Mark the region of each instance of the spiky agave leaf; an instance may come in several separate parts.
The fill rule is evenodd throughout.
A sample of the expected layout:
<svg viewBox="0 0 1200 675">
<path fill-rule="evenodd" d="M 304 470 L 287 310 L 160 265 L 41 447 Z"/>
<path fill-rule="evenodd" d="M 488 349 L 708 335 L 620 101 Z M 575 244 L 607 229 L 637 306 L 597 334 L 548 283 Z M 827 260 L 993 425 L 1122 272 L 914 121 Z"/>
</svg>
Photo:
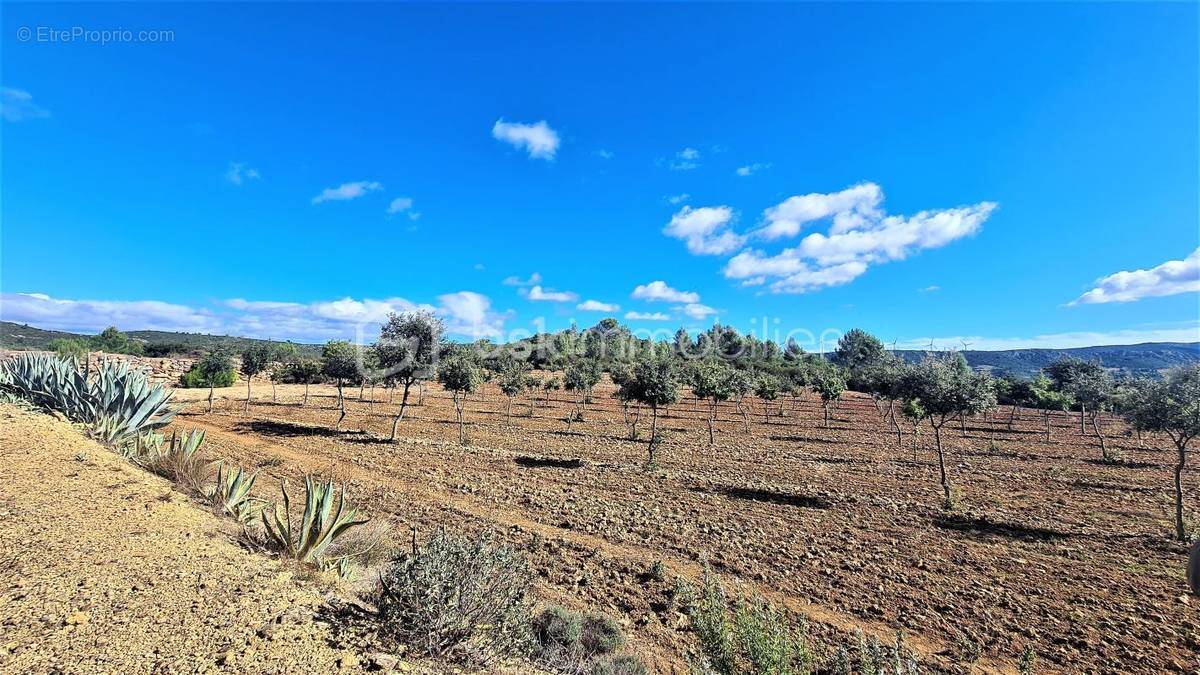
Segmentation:
<svg viewBox="0 0 1200 675">
<path fill-rule="evenodd" d="M 366 519 L 356 519 L 357 510 L 348 507 L 344 486 L 338 495 L 336 512 L 333 508 L 335 485 L 331 480 L 322 484 L 314 480 L 312 476 L 305 476 L 306 495 L 304 511 L 296 531 L 291 525 L 290 500 L 285 481 L 282 485 L 283 496 L 282 515 L 278 504 L 273 510 L 273 520 L 264 512 L 261 518 L 269 535 L 280 549 L 293 559 L 323 567 L 322 554 L 329 545 L 352 527 L 366 523 Z"/>
</svg>

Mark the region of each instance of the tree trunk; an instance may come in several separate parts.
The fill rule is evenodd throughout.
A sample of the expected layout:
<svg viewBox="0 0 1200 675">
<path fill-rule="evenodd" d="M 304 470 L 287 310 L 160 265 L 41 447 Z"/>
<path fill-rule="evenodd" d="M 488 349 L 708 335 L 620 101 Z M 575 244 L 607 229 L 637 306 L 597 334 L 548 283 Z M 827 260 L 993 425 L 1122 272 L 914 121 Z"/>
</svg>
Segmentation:
<svg viewBox="0 0 1200 675">
<path fill-rule="evenodd" d="M 508 399 L 506 413 L 506 424 L 511 425 L 511 413 L 513 401 L 513 397 L 509 395 Z"/>
<path fill-rule="evenodd" d="M 214 391 L 212 383 L 210 381 L 210 388 L 208 398 L 208 413 L 211 413 L 213 409 L 213 399 Z"/>
<path fill-rule="evenodd" d="M 395 442 L 398 426 L 403 417 L 406 408 L 410 390 L 411 383 L 405 383 L 400 408 L 393 421 L 391 435 L 388 442 Z"/>
<path fill-rule="evenodd" d="M 1098 412 L 1093 410 L 1092 417 L 1092 422 L 1094 430 L 1099 440 L 1102 454 L 1102 460 L 1106 461 L 1110 459 L 1109 453 L 1106 444 L 1106 440 L 1104 435 L 1102 432 L 1098 418 Z"/>
<path fill-rule="evenodd" d="M 744 402 L 739 399 L 737 405 L 738 410 L 741 414 L 743 421 L 744 432 L 747 434 L 751 434 L 751 429 L 749 412 Z"/>
<path fill-rule="evenodd" d="M 1016 415 L 1017 407 L 1016 405 L 1012 405 L 1010 411 L 1010 416 L 1008 420 L 1007 427 L 1009 431 L 1012 431 L 1014 426 L 1014 420 Z"/>
<path fill-rule="evenodd" d="M 459 441 L 460 445 L 466 445 L 464 413 L 465 401 L 465 395 L 455 392 L 453 395 L 453 399 L 456 410 L 456 414 L 458 423 L 459 437 Z"/>
<path fill-rule="evenodd" d="M 373 381 L 369 394 L 369 408 L 372 413 L 375 400 L 374 393 L 376 385 Z"/>
<path fill-rule="evenodd" d="M 345 401 L 343 393 L 343 383 L 339 378 L 337 382 L 338 398 L 338 402 L 340 414 L 335 425 L 335 430 L 340 430 L 340 426 L 346 416 Z"/>
<path fill-rule="evenodd" d="M 824 426 L 827 430 L 830 426 L 830 417 L 829 413 L 830 403 L 829 401 L 823 401 L 824 417 Z"/>
<path fill-rule="evenodd" d="M 770 403 L 765 399 L 763 400 L 764 414 L 764 424 L 770 424 L 770 418 L 769 414 L 770 410 Z"/>
<path fill-rule="evenodd" d="M 714 430 L 718 401 L 714 398 L 712 402 L 708 419 L 709 445 L 711 446 L 715 445 L 715 434 Z"/>
<path fill-rule="evenodd" d="M 271 382 L 272 386 L 272 403 L 277 403 L 277 385 L 276 381 L 272 378 Z"/>
<path fill-rule="evenodd" d="M 895 406 L 896 401 L 893 399 L 889 399 L 888 414 L 896 434 L 898 447 L 899 445 L 902 450 L 902 438 L 901 429 L 896 419 Z"/>
<path fill-rule="evenodd" d="M 1051 414 L 1050 410 L 1046 410 L 1044 414 L 1045 422 L 1045 438 L 1046 442 L 1051 442 Z"/>
<path fill-rule="evenodd" d="M 943 488 L 945 501 L 944 508 L 949 510 L 953 507 L 953 503 L 951 493 L 951 486 L 947 476 L 943 448 L 941 438 L 941 425 L 934 425 L 931 419 L 931 424 L 934 428 L 941 484 Z"/>
<path fill-rule="evenodd" d="M 309 383 L 307 380 L 304 384 L 304 394 L 302 402 L 302 407 L 307 405 L 309 394 Z"/>
<path fill-rule="evenodd" d="M 244 407 L 244 414 L 248 414 L 251 396 L 251 377 L 247 376 L 246 380 L 247 390 L 247 396 Z"/>
<path fill-rule="evenodd" d="M 959 413 L 960 428 L 961 434 L 965 439 L 967 432 L 965 425 L 965 414 Z"/>
<path fill-rule="evenodd" d="M 363 381 L 360 381 L 360 390 L 358 398 L 359 402 L 363 400 L 364 391 L 365 387 L 365 380 L 361 380 Z"/>
<path fill-rule="evenodd" d="M 1174 469 L 1175 508 L 1176 534 L 1179 541 L 1186 543 L 1187 535 L 1185 528 L 1183 508 L 1183 491 L 1181 477 L 1185 465 L 1187 439 L 1176 440 L 1178 459 Z"/>
<path fill-rule="evenodd" d="M 658 441 L 657 434 L 657 406 L 651 406 L 652 412 L 652 421 L 651 432 L 648 447 L 648 466 L 652 467 L 655 466 L 655 462 L 656 446 Z"/>
<path fill-rule="evenodd" d="M 1081 402 L 1079 420 L 1080 424 L 1080 434 L 1082 435 L 1086 433 L 1085 420 L 1086 405 Z"/>
</svg>

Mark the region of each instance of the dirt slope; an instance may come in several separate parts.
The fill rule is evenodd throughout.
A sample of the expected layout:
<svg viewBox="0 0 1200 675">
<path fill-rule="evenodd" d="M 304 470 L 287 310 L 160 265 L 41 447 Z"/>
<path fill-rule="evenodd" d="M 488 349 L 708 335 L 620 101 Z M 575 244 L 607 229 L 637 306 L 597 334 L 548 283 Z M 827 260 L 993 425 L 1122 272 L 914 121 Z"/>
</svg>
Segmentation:
<svg viewBox="0 0 1200 675">
<path fill-rule="evenodd" d="M 357 655 L 333 647 L 329 628 L 312 617 L 323 598 L 316 589 L 298 582 L 281 563 L 242 550 L 229 538 L 228 525 L 172 490 L 168 483 L 133 466 L 84 437 L 67 423 L 0 404 L 0 587 L 0 673 L 160 673 L 199 672 L 277 673 L 359 671 Z"/>
</svg>

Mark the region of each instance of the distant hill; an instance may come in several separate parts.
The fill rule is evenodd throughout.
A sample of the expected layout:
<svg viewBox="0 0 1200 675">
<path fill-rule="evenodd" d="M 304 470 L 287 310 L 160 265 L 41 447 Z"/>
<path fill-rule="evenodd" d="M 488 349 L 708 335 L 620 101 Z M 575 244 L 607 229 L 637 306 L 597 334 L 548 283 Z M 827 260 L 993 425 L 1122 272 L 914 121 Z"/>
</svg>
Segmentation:
<svg viewBox="0 0 1200 675">
<path fill-rule="evenodd" d="M 1200 361 L 1200 343 L 1144 343 L 1132 345 L 1098 346 L 1063 349 L 1023 349 L 992 351 L 969 350 L 961 352 L 973 368 L 988 369 L 997 374 L 1009 373 L 1027 377 L 1034 375 L 1042 368 L 1061 358 L 1070 357 L 1091 361 L 1098 361 L 1107 368 L 1133 374 L 1151 374 L 1176 366 Z M 928 352 L 920 350 L 897 350 L 896 354 L 910 362 L 918 361 Z"/>
<path fill-rule="evenodd" d="M 1087 360 L 1097 360 L 1107 368 L 1131 374 L 1151 374 L 1176 366 L 1200 361 L 1200 343 L 1145 343 L 1132 345 L 1086 347 L 1065 349 L 1024 349 L 993 351 L 971 350 L 961 352 L 972 367 L 990 370 L 997 374 L 1010 373 L 1026 377 L 1034 375 L 1045 366 L 1063 357 L 1072 357 Z M 219 345 L 238 353 L 251 344 L 265 341 L 250 338 L 161 331 L 135 331 L 126 332 L 129 337 L 143 342 L 147 345 L 173 346 L 172 353 L 196 354 Z M 86 337 L 79 334 L 43 329 L 10 322 L 0 322 L 0 348 L 44 350 L 54 339 Z M 910 362 L 918 361 L 928 352 L 921 350 L 896 350 L 896 354 Z M 302 354 L 316 356 L 320 354 L 321 344 L 296 344 Z"/>
<path fill-rule="evenodd" d="M 250 345 L 267 341 L 250 338 L 164 331 L 136 330 L 125 332 L 130 338 L 150 345 L 169 346 L 171 353 L 183 355 L 199 353 L 217 346 L 223 346 L 236 353 L 243 351 Z M 88 335 L 42 329 L 27 325 L 0 321 L 0 348 L 24 350 L 45 350 L 53 340 L 92 337 Z M 322 346 L 296 343 L 299 353 L 308 355 L 319 355 Z"/>
</svg>

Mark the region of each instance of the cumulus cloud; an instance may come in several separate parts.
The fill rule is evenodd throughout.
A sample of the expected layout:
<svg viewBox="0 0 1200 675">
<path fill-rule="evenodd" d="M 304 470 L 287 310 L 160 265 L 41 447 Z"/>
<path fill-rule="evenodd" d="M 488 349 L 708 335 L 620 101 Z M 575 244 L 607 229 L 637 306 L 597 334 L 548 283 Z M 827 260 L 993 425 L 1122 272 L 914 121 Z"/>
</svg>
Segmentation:
<svg viewBox="0 0 1200 675">
<path fill-rule="evenodd" d="M 1094 287 L 1069 304 L 1073 305 L 1084 304 L 1122 303 L 1135 301 L 1150 297 L 1160 297 L 1200 291 L 1200 247 L 1182 260 L 1171 260 L 1149 269 L 1117 272 L 1097 280 Z"/>
<path fill-rule="evenodd" d="M 607 303 L 597 300 L 589 299 L 575 306 L 579 311 L 604 312 L 615 312 L 620 309 L 619 305 L 611 303 Z"/>
<path fill-rule="evenodd" d="M 796 236 L 805 224 L 833 216 L 842 223 L 836 222 L 830 232 L 844 231 L 852 223 L 879 216 L 878 207 L 884 197 L 879 185 L 867 182 L 859 184 L 836 193 L 814 193 L 789 197 L 783 202 L 765 210 L 763 216 L 765 226 L 756 233 L 767 240 Z"/>
<path fill-rule="evenodd" d="M 566 291 L 556 291 L 552 289 L 545 289 L 539 285 L 533 285 L 525 294 L 528 299 L 532 301 L 567 302 L 572 302 L 578 299 L 578 295 L 572 292 Z"/>
<path fill-rule="evenodd" d="M 417 303 L 404 298 L 370 299 L 345 298 L 307 303 L 236 298 L 217 302 L 210 307 L 198 307 L 152 300 L 126 301 L 72 300 L 58 299 L 42 294 L 0 293 L 0 319 L 49 329 L 95 334 L 111 324 L 126 330 L 152 330 L 177 331 L 318 342 L 330 339 L 373 340 L 389 313 L 420 310 L 434 312 L 445 319 L 449 333 L 472 339 L 499 336 L 510 314 L 493 311 L 488 297 L 469 291 L 439 295 L 437 304 Z"/>
<path fill-rule="evenodd" d="M 553 160 L 560 145 L 560 139 L 558 133 L 543 120 L 533 124 L 515 123 L 508 123 L 500 119 L 495 122 L 492 132 L 494 138 L 507 143 L 518 149 L 526 150 L 530 158 L 549 160 Z"/>
<path fill-rule="evenodd" d="M 387 214 L 395 214 L 410 210 L 413 206 L 413 200 L 408 197 L 397 197 L 390 202 L 387 209 Z"/>
<path fill-rule="evenodd" d="M 512 316 L 509 312 L 497 312 L 492 309 L 491 301 L 487 296 L 471 291 L 461 291 L 438 296 L 439 305 L 437 312 L 444 320 L 447 332 L 473 339 L 488 338 L 494 339 L 503 337 L 503 329 L 505 321 Z"/>
<path fill-rule="evenodd" d="M 738 167 L 735 172 L 737 176 L 747 177 L 771 167 L 771 163 L 754 163 L 749 165 Z"/>
<path fill-rule="evenodd" d="M 27 91 L 20 89 L 3 86 L 0 90 L 0 115 L 5 120 L 11 122 L 18 122 L 32 119 L 49 117 L 49 111 L 34 103 L 32 95 Z"/>
<path fill-rule="evenodd" d="M 630 320 L 659 321 L 667 321 L 671 318 L 668 314 L 661 312 L 648 312 L 630 311 L 625 314 L 625 319 Z"/>
<path fill-rule="evenodd" d="M 707 317 L 718 314 L 718 310 L 703 304 L 697 303 L 690 303 L 676 308 L 676 310 L 695 320 L 702 320 Z"/>
<path fill-rule="evenodd" d="M 232 184 L 240 186 L 249 180 L 256 180 L 261 177 L 257 169 L 246 167 L 242 163 L 231 162 L 225 176 L 226 180 Z"/>
<path fill-rule="evenodd" d="M 535 285 L 541 282 L 542 278 L 540 274 L 536 272 L 532 273 L 528 279 L 522 279 L 517 276 L 510 276 L 504 279 L 502 283 L 508 286 L 530 286 Z"/>
<path fill-rule="evenodd" d="M 687 201 L 690 199 L 690 195 L 687 193 L 682 193 L 680 194 L 667 196 L 665 199 L 669 204 L 676 205 Z"/>
<path fill-rule="evenodd" d="M 698 303 L 700 298 L 698 293 L 687 291 L 680 291 L 669 286 L 663 281 L 657 280 L 646 284 L 636 286 L 631 295 L 632 298 L 649 301 L 660 301 L 680 303 Z"/>
<path fill-rule="evenodd" d="M 743 239 L 771 240 L 798 235 L 802 228 L 817 221 L 829 221 L 828 231 L 809 234 L 796 245 L 772 254 L 753 248 L 743 250 L 728 260 L 724 268 L 725 278 L 737 280 L 744 286 L 764 285 L 770 280 L 769 291 L 776 293 L 804 293 L 848 283 L 865 273 L 870 265 L 902 260 L 922 250 L 941 247 L 978 232 L 997 206 L 993 201 L 945 209 L 921 211 L 911 216 L 887 215 L 882 208 L 883 191 L 874 183 L 863 183 L 836 193 L 794 196 L 764 211 L 762 226 Z"/>
<path fill-rule="evenodd" d="M 317 204 L 328 201 L 345 201 L 359 198 L 370 192 L 381 190 L 382 186 L 379 182 L 371 181 L 357 181 L 342 184 L 334 188 L 327 188 L 311 200 L 313 204 Z"/>
<path fill-rule="evenodd" d="M 728 206 L 704 207 L 696 208 L 685 206 L 673 216 L 663 231 L 669 236 L 684 240 L 690 253 L 701 255 L 722 255 L 730 253 L 741 247 L 745 239 L 728 228 L 734 217 L 734 211 Z"/>
</svg>

